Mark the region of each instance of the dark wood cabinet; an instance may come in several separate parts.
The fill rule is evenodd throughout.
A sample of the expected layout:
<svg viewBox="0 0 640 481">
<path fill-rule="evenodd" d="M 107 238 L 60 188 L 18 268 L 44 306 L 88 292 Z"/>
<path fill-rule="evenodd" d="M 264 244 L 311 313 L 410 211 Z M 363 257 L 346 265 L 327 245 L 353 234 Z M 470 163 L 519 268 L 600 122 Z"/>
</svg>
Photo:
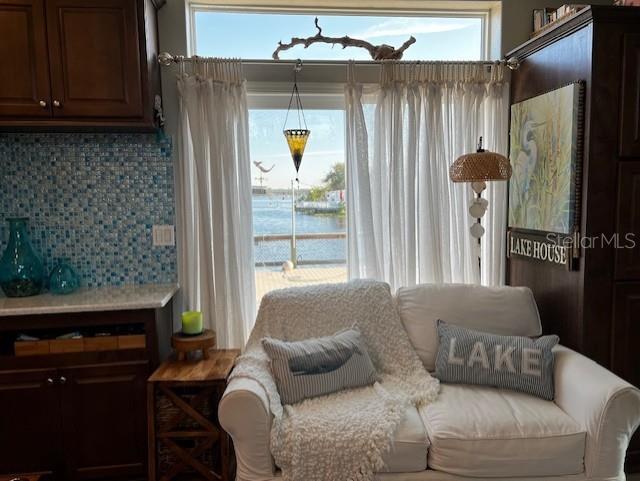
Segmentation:
<svg viewBox="0 0 640 481">
<path fill-rule="evenodd" d="M 636 386 L 640 385 L 640 350 L 637 345 L 640 334 L 640 282 L 624 283 L 616 285 L 614 292 L 614 300 L 612 368 L 623 377 Z"/>
<path fill-rule="evenodd" d="M 67 479 L 86 479 L 140 476 L 144 474 L 146 453 L 145 447 L 146 425 L 145 386 L 149 371 L 149 363 L 145 361 L 130 362 L 76 367 L 61 370 L 60 374 L 66 381 L 62 393 L 64 444 L 67 474 Z"/>
<path fill-rule="evenodd" d="M 622 110 L 620 130 L 620 156 L 640 157 L 640 37 L 640 33 L 628 33 L 624 35 L 622 84 L 622 94 L 625 101 L 622 105 Z"/>
<path fill-rule="evenodd" d="M 618 177 L 618 183 L 617 232 L 622 236 L 620 244 L 622 248 L 616 249 L 615 266 L 615 272 L 616 280 L 640 280 L 640 161 L 630 162 L 620 162 Z"/>
<path fill-rule="evenodd" d="M 511 84 L 511 103 L 515 103 L 578 80 L 585 80 L 583 155 L 580 234 L 584 239 L 578 270 L 566 270 L 552 265 L 511 257 L 507 262 L 508 284 L 528 286 L 532 289 L 538 303 L 544 332 L 559 334 L 562 343 L 583 353 L 632 383 L 639 384 L 640 306 L 640 33 L 640 8 L 592 5 L 569 19 L 509 53 L 521 61 L 520 68 L 513 72 Z M 636 470 L 640 469 L 640 433 L 637 433 L 628 451 L 628 468 Z"/>
<path fill-rule="evenodd" d="M 142 77 L 139 44 L 136 3 L 130 0 L 93 0 L 89 2 L 82 0 L 47 0 L 46 7 L 48 42 L 51 60 L 50 65 L 53 112 L 54 117 L 68 118 L 79 117 L 143 117 L 141 81 Z"/>
<path fill-rule="evenodd" d="M 147 379 L 159 362 L 168 355 L 171 329 L 171 301 L 164 308 L 150 309 L 3 317 L 0 326 L 0 430 L 3 440 L 0 458 L 0 476 L 20 473 L 51 472 L 53 481 L 112 480 L 131 481 L 145 479 L 147 471 L 147 413 L 146 390 Z M 144 343 L 126 347 L 20 356 L 14 354 L 13 341 L 18 333 L 38 334 L 50 330 L 102 331 L 110 327 L 116 329 L 134 329 L 144 332 Z M 79 341 L 91 346 L 88 337 Z"/>
<path fill-rule="evenodd" d="M 14 117 L 47 118 L 51 116 L 50 88 L 46 31 L 43 0 L 15 0 L 7 1 L 1 0 L 0 5 L 0 30 L 1 34 L 0 49 L 0 57 L 3 65 L 0 69 L 0 116 Z"/>
<path fill-rule="evenodd" d="M 2 458 L 0 473 L 12 473 L 46 471 L 52 471 L 57 468 L 60 457 L 60 446 L 62 441 L 61 430 L 62 424 L 60 415 L 61 403 L 59 392 L 55 383 L 57 373 L 56 369 L 35 369 L 27 371 L 12 371 L 0 372 L 0 432 L 2 432 Z M 28 471 L 23 468 L 29 466 Z"/>
<path fill-rule="evenodd" d="M 154 101 L 159 92 L 159 70 L 157 66 L 157 35 L 155 3 L 149 0 L 93 0 L 89 2 L 81 0 L 0 0 L 0 30 L 4 39 L 0 44 L 0 55 L 9 60 L 9 65 L 0 72 L 0 126 L 3 130 L 28 127 L 57 128 L 84 127 L 150 129 L 154 127 Z"/>
<path fill-rule="evenodd" d="M 3 445 L 3 471 L 9 473 L 23 472 L 27 466 L 29 471 L 48 471 L 60 473 L 58 478 L 70 480 L 128 478 L 143 477 L 146 467 L 145 383 L 149 372 L 148 360 L 53 369 L 40 369 L 0 373 L 0 404 L 3 436 L 8 442 Z"/>
</svg>

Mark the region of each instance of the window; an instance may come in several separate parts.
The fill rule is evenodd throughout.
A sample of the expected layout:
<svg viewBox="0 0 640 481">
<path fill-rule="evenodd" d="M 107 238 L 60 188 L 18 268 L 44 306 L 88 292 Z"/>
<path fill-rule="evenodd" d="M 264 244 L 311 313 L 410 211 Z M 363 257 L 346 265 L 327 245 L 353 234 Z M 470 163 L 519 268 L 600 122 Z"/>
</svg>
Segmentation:
<svg viewBox="0 0 640 481">
<path fill-rule="evenodd" d="M 319 22 L 324 35 L 338 37 L 346 35 L 368 41 L 375 45 L 384 43 L 398 47 L 413 34 L 417 41 L 405 53 L 402 60 L 480 60 L 486 57 L 486 15 L 481 13 L 437 14 L 423 14 L 412 16 L 335 15 L 331 14 L 319 14 Z M 198 55 L 232 57 L 248 59 L 270 59 L 279 41 L 287 42 L 293 37 L 306 37 L 315 35 L 314 15 L 295 13 L 254 13 L 221 11 L 201 7 L 193 9 L 192 16 L 194 52 Z M 299 45 L 280 54 L 280 59 L 357 60 L 370 60 L 369 52 L 360 48 L 343 48 L 327 44 L 315 44 L 306 49 Z"/>
<path fill-rule="evenodd" d="M 343 85 L 345 74 L 344 60 L 371 60 L 364 49 L 333 47 L 327 44 L 313 45 L 306 49 L 300 46 L 281 52 L 280 59 L 325 60 L 322 64 L 306 64 L 299 78 L 307 125 L 312 130 L 301 165 L 298 184 L 294 182 L 295 171 L 282 131 L 291 89 L 292 71 L 291 63 L 269 62 L 279 41 L 288 42 L 290 38 L 315 35 L 314 14 L 293 12 L 285 13 L 223 10 L 197 6 L 191 8 L 191 27 L 192 53 L 203 56 L 235 57 L 258 61 L 245 63 L 245 75 L 248 80 L 250 145 L 252 181 L 255 272 L 258 303 L 264 294 L 272 289 L 316 283 L 346 281 L 346 211 L 344 133 L 345 127 Z M 488 14 L 482 12 L 441 14 L 418 13 L 414 15 L 374 14 L 325 14 L 318 15 L 324 35 L 337 37 L 345 35 L 366 40 L 375 45 L 384 43 L 399 47 L 413 34 L 417 41 L 405 53 L 403 60 L 480 60 L 486 58 Z M 367 64 L 362 78 L 377 79 L 378 71 L 373 64 Z M 285 263 L 294 260 L 297 267 L 291 272 Z M 373 118 L 373 111 L 366 110 L 367 117 Z"/>
</svg>

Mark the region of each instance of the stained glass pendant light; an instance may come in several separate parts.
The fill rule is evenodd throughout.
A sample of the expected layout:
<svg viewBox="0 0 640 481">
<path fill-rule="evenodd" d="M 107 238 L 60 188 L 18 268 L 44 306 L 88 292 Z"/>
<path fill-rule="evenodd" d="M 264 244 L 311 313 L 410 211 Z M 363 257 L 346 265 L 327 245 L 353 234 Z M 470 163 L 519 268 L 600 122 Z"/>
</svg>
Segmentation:
<svg viewBox="0 0 640 481">
<path fill-rule="evenodd" d="M 302 69 L 302 61 L 299 59 L 294 67 L 294 83 L 283 129 L 283 132 L 290 150 L 296 172 L 296 181 L 299 181 L 298 174 L 307 141 L 311 132 L 307 127 L 306 122 L 297 84 L 297 75 Z M 297 112 L 298 122 L 298 129 L 287 129 L 287 121 L 292 105 L 294 105 Z"/>
</svg>

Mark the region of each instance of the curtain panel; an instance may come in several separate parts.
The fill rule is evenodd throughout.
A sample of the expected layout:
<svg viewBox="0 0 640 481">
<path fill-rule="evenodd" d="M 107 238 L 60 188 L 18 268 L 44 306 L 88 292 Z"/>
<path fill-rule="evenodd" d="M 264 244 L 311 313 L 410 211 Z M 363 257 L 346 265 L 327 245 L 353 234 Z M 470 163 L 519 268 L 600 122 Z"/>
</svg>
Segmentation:
<svg viewBox="0 0 640 481">
<path fill-rule="evenodd" d="M 382 65 L 380 85 L 367 94 L 354 79 L 354 68 L 351 64 L 345 91 L 346 112 L 347 214 L 348 236 L 348 269 L 350 278 L 373 278 L 389 282 L 393 289 L 427 282 L 438 283 L 462 282 L 495 285 L 504 283 L 506 211 L 506 182 L 490 182 L 484 194 L 489 201 L 489 208 L 482 222 L 486 232 L 482 239 L 482 266 L 480 279 L 477 242 L 468 231 L 476 220 L 469 215 L 468 208 L 474 194 L 469 184 L 454 184 L 449 179 L 448 168 L 459 155 L 474 151 L 479 137 L 483 136 L 487 149 L 506 154 L 508 125 L 508 86 L 505 66 L 474 63 L 435 63 L 390 63 Z"/>
<path fill-rule="evenodd" d="M 243 347 L 255 319 L 255 286 L 252 235 L 251 183 L 249 149 L 248 114 L 245 84 L 240 61 L 214 59 L 202 59 L 194 64 L 190 73 L 185 72 L 183 66 L 177 81 L 180 103 L 180 123 L 178 135 L 177 185 L 179 273 L 182 306 L 186 309 L 203 311 L 206 326 L 216 330 L 218 348 Z"/>
</svg>

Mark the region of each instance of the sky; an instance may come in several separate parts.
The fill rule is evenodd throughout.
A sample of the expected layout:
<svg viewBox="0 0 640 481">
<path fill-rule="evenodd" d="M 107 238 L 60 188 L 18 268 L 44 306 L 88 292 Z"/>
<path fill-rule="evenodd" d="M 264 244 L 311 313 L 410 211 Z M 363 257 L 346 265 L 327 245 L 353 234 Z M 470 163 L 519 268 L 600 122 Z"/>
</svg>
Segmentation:
<svg viewBox="0 0 640 481">
<path fill-rule="evenodd" d="M 322 15 L 318 20 L 325 36 L 348 36 L 366 40 L 375 45 L 384 43 L 398 47 L 413 34 L 417 41 L 404 52 L 403 60 L 481 60 L 481 22 L 479 18 L 461 18 Z M 303 37 L 316 35 L 313 15 L 205 12 L 196 12 L 196 54 L 204 56 L 234 57 L 248 59 L 270 59 L 279 41 L 288 42 L 292 36 Z M 306 121 L 311 133 L 299 172 L 300 188 L 308 188 L 319 184 L 335 162 L 344 162 L 344 112 L 340 110 L 305 110 Z M 264 176 L 263 185 L 273 188 L 288 188 L 296 173 L 282 132 L 286 110 L 250 110 L 250 139 L 251 161 L 260 161 L 265 168 L 275 168 Z M 334 47 L 324 43 L 306 48 L 299 46 L 281 53 L 280 59 L 353 60 L 371 60 L 365 49 Z M 260 185 L 260 171 L 252 164 L 252 185 Z M 292 129 L 298 125 L 287 125 Z"/>
<path fill-rule="evenodd" d="M 403 60 L 479 60 L 481 56 L 481 20 L 476 18 L 419 17 L 320 15 L 319 24 L 323 30 L 323 35 L 339 37 L 344 35 L 365 40 L 375 45 L 383 43 L 399 47 L 412 35 L 418 40 L 404 52 Z M 252 13 L 232 13 L 209 11 L 196 12 L 196 51 L 198 55 L 261 59 L 270 58 L 279 41 L 289 42 L 292 37 L 308 37 L 316 34 L 314 15 Z M 315 44 L 306 49 L 300 45 L 281 53 L 280 59 L 355 60 L 370 60 L 369 52 L 360 48 L 350 48 L 344 49 L 340 46 L 333 47 L 328 44 Z"/>
</svg>

